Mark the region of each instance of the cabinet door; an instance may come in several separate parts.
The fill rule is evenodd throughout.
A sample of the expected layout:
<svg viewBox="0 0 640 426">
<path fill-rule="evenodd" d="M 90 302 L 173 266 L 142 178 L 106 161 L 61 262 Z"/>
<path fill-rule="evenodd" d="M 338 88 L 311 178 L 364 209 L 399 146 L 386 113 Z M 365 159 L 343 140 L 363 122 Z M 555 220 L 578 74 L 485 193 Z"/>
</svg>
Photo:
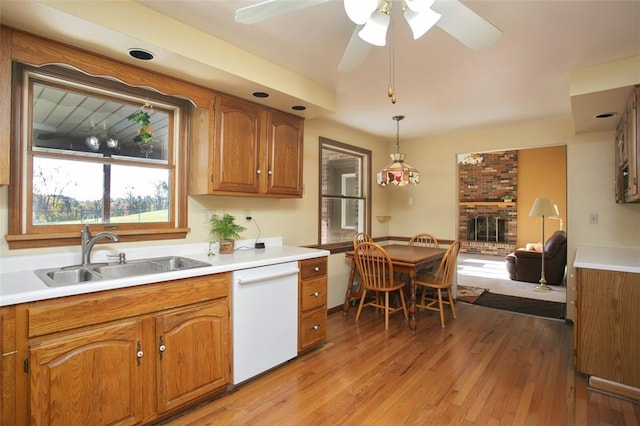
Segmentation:
<svg viewBox="0 0 640 426">
<path fill-rule="evenodd" d="M 219 96 L 215 108 L 215 131 L 213 155 L 214 157 L 212 186 L 214 191 L 224 191 L 244 193 L 258 193 L 260 177 L 262 172 L 260 164 L 260 147 L 264 140 L 266 112 L 260 106 L 229 97 Z"/>
<path fill-rule="evenodd" d="M 264 193 L 296 197 L 302 197 L 303 134 L 303 120 L 297 117 L 277 111 L 272 111 L 270 117 L 267 148 L 267 172 Z"/>
<path fill-rule="evenodd" d="M 31 423 L 35 425 L 128 425 L 138 423 L 142 420 L 142 386 L 140 366 L 144 357 L 140 358 L 138 353 L 142 332 L 141 321 L 132 320 L 126 322 L 94 328 L 90 331 L 81 332 L 63 337 L 54 337 L 32 345 L 30 349 L 30 399 Z"/>
<path fill-rule="evenodd" d="M 227 298 L 219 301 L 209 302 L 199 307 L 184 308 L 175 312 L 159 315 L 156 320 L 157 345 L 159 358 L 158 365 L 158 402 L 159 412 L 167 411 L 224 386 L 230 382 L 230 354 L 229 315 Z"/>
</svg>

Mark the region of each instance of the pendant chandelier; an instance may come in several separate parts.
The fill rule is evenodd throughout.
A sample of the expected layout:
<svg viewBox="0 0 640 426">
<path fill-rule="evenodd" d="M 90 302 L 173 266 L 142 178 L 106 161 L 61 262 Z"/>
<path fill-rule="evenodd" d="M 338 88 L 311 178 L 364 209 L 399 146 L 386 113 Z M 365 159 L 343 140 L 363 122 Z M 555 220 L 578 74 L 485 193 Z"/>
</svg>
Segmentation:
<svg viewBox="0 0 640 426">
<path fill-rule="evenodd" d="M 397 129 L 396 136 L 396 153 L 391 154 L 392 163 L 385 167 L 377 173 L 377 184 L 381 186 L 386 186 L 390 184 L 397 186 L 405 186 L 408 184 L 415 185 L 419 184 L 420 172 L 416 169 L 404 162 L 405 154 L 399 152 L 399 121 L 405 118 L 403 116 L 396 116 L 392 117 L 396 122 Z"/>
</svg>

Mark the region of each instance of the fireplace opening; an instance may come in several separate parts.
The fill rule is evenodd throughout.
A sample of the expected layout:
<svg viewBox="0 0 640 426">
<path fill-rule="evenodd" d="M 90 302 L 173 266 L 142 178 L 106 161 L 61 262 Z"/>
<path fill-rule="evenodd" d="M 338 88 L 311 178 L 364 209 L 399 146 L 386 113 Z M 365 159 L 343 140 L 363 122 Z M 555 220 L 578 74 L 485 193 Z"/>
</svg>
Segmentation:
<svg viewBox="0 0 640 426">
<path fill-rule="evenodd" d="M 507 218 L 495 215 L 485 215 L 483 216 L 477 216 L 468 220 L 467 225 L 468 234 L 467 239 L 472 241 L 495 242 L 507 242 Z"/>
</svg>

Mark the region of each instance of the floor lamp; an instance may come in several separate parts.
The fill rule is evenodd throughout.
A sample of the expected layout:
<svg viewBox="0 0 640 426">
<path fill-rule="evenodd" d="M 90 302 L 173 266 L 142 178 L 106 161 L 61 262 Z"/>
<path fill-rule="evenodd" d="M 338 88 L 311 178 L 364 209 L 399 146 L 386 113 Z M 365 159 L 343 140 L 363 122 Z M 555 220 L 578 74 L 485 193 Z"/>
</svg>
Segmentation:
<svg viewBox="0 0 640 426">
<path fill-rule="evenodd" d="M 544 245 L 545 247 L 545 233 L 544 229 L 545 221 L 545 217 L 560 216 L 557 208 L 551 199 L 547 198 L 536 198 L 529 214 L 532 217 L 542 217 L 542 250 L 541 277 L 539 282 L 540 284 L 534 289 L 537 291 L 551 291 L 550 287 L 546 285 L 545 272 L 544 266 L 545 256 Z"/>
</svg>

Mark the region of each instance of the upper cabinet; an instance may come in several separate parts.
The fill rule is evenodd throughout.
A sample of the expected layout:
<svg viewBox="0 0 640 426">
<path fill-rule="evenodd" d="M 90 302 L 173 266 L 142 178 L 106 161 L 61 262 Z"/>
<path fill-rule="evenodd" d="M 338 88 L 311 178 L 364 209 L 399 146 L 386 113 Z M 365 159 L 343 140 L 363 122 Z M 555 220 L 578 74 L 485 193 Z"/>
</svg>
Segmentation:
<svg viewBox="0 0 640 426">
<path fill-rule="evenodd" d="M 638 179 L 640 162 L 640 141 L 638 129 L 638 101 L 640 98 L 640 87 L 635 87 L 631 92 L 626 105 L 625 110 L 619 123 L 616 131 L 615 172 L 615 192 L 616 202 L 620 203 L 633 202 L 640 202 L 640 195 L 638 183 Z"/>
<path fill-rule="evenodd" d="M 212 110 L 194 109 L 191 115 L 189 190 L 191 194 L 208 194 L 288 198 L 300 198 L 302 193 L 303 123 L 302 119 L 292 115 L 269 109 L 253 103 L 223 95 L 216 95 L 212 102 Z"/>
</svg>

